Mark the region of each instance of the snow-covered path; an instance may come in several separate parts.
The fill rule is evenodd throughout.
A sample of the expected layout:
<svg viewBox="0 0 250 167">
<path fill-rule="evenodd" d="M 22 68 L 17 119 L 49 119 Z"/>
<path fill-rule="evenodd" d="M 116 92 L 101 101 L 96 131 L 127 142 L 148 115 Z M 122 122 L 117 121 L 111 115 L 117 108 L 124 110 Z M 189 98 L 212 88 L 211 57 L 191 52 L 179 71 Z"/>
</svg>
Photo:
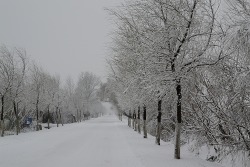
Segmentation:
<svg viewBox="0 0 250 167">
<path fill-rule="evenodd" d="M 218 167 L 220 166 L 214 163 L 210 163 L 192 156 L 188 153 L 182 155 L 183 159 L 179 160 L 173 160 L 173 145 L 166 143 L 160 146 L 155 145 L 152 136 L 148 139 L 143 139 L 143 137 L 129 128 L 127 126 L 125 122 L 121 122 L 113 115 L 106 116 L 80 123 L 73 124 L 58 128 L 54 128 L 37 132 L 28 133 L 17 136 L 11 136 L 0 138 L 0 167 L 70 167 L 68 166 L 76 167 L 151 167 L 155 166 L 160 167 Z"/>
</svg>

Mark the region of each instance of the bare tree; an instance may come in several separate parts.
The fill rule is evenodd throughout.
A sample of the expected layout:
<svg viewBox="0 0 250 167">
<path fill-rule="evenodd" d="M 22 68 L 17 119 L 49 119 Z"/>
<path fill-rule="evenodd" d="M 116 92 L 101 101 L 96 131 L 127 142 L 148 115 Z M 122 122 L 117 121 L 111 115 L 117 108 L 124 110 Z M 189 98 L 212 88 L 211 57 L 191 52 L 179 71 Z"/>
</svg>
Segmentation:
<svg viewBox="0 0 250 167">
<path fill-rule="evenodd" d="M 144 86 L 149 88 L 148 91 L 153 92 L 152 94 L 160 100 L 166 95 L 169 90 L 174 88 L 176 92 L 176 129 L 175 158 L 180 160 L 180 137 L 182 118 L 182 82 L 188 79 L 189 73 L 194 69 L 216 64 L 222 58 L 224 54 L 218 42 L 219 41 L 215 27 L 215 11 L 216 6 L 212 0 L 201 1 L 197 0 L 181 1 L 183 0 L 173 1 L 167 1 L 159 0 L 155 1 L 149 0 L 144 1 L 129 1 L 119 9 L 115 10 L 111 10 L 111 14 L 116 17 L 118 26 L 116 36 L 114 39 L 115 44 L 113 61 L 117 68 L 112 70 L 118 79 L 127 77 L 130 83 L 126 85 L 130 89 L 136 84 L 139 77 L 142 83 L 147 82 Z M 161 113 L 159 110 L 158 119 L 160 121 Z"/>
<path fill-rule="evenodd" d="M 27 61 L 26 51 L 22 49 L 17 49 L 17 47 L 14 51 L 14 60 L 15 64 L 14 69 L 14 75 L 13 82 L 12 86 L 10 90 L 13 106 L 14 114 L 16 118 L 15 122 L 16 126 L 16 134 L 18 135 L 20 132 L 20 116 L 19 108 L 20 104 L 22 101 L 21 96 L 24 96 L 23 91 L 24 93 L 24 81 L 26 73 Z"/>
<path fill-rule="evenodd" d="M 78 102 L 77 106 L 78 108 L 79 118 L 81 121 L 81 116 L 84 108 L 85 108 L 87 113 L 91 111 L 90 110 L 91 104 L 95 104 L 94 103 L 97 99 L 96 97 L 97 89 L 100 83 L 100 79 L 95 75 L 91 73 L 87 72 L 83 73 L 81 73 L 81 74 L 78 81 L 76 89 L 76 94 L 78 98 Z"/>
<path fill-rule="evenodd" d="M 44 91 L 45 82 L 44 73 L 45 73 L 42 68 L 38 67 L 37 65 L 33 64 L 31 71 L 31 92 L 34 96 L 35 97 L 31 100 L 34 102 L 31 102 L 35 105 L 36 121 L 37 121 L 36 130 L 41 130 L 41 127 L 39 123 L 40 119 L 39 118 L 39 113 L 42 109 L 42 106 L 44 102 Z"/>
<path fill-rule="evenodd" d="M 60 78 L 58 77 L 52 76 L 48 74 L 45 74 L 44 80 L 45 78 L 45 84 L 44 88 L 46 99 L 46 105 L 47 117 L 47 121 L 48 127 L 46 128 L 50 129 L 50 123 L 52 118 L 51 111 L 54 112 L 56 109 L 56 104 L 57 106 L 56 100 L 58 92 L 59 94 L 60 86 Z"/>
<path fill-rule="evenodd" d="M 4 134 L 4 129 L 5 131 L 4 123 L 5 105 L 7 95 L 10 93 L 11 88 L 13 84 L 14 74 L 14 64 L 13 55 L 11 51 L 5 46 L 1 46 L 0 51 L 0 89 L 1 107 L 1 135 L 3 138 Z"/>
</svg>

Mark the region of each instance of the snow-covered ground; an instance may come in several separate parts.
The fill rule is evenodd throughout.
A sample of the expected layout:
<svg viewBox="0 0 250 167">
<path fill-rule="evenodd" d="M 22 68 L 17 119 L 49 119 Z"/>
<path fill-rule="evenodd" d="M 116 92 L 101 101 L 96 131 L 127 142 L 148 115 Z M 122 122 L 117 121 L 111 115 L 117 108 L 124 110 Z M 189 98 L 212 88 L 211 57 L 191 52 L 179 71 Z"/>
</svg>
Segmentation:
<svg viewBox="0 0 250 167">
<path fill-rule="evenodd" d="M 160 146 L 154 144 L 154 138 L 149 136 L 149 138 L 145 139 L 126 125 L 126 122 L 121 122 L 113 115 L 107 115 L 102 117 L 84 122 L 72 124 L 57 128 L 30 133 L 24 133 L 17 136 L 8 136 L 0 139 L 0 167 L 70 167 L 68 166 L 76 167 L 155 167 L 221 167 L 221 165 L 205 161 L 194 156 L 186 150 L 182 150 L 182 159 L 176 161 L 173 157 L 173 145 L 169 143 L 164 143 Z"/>
</svg>

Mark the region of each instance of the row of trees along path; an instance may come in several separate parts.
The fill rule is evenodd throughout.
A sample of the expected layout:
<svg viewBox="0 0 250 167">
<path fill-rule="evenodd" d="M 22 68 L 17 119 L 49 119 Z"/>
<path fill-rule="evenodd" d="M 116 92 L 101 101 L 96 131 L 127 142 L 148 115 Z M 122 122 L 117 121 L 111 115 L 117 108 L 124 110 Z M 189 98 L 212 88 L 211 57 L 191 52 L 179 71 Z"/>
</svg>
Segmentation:
<svg viewBox="0 0 250 167">
<path fill-rule="evenodd" d="M 170 137 L 175 139 L 175 149 L 174 154 L 176 159 L 180 159 L 180 135 L 183 131 L 187 138 L 196 138 L 197 146 L 206 144 L 214 147 L 219 156 L 231 152 L 250 151 L 249 138 L 250 138 L 249 109 L 249 62 L 249 24 L 250 4 L 244 0 L 228 0 L 222 9 L 219 1 L 213 0 L 167 0 L 146 0 L 142 1 L 136 0 L 130 0 L 115 9 L 107 9 L 116 24 L 116 28 L 113 34 L 112 53 L 108 61 L 110 72 L 108 84 L 117 99 L 116 103 L 120 110 L 126 113 L 129 118 L 129 125 L 138 130 L 140 110 L 138 107 L 147 109 L 149 122 L 157 120 L 156 144 L 160 144 L 160 130 L 163 114 L 170 131 Z M 143 114 L 143 127 L 145 127 L 145 118 Z M 157 109 L 158 105 L 158 116 L 155 116 Z"/>
</svg>

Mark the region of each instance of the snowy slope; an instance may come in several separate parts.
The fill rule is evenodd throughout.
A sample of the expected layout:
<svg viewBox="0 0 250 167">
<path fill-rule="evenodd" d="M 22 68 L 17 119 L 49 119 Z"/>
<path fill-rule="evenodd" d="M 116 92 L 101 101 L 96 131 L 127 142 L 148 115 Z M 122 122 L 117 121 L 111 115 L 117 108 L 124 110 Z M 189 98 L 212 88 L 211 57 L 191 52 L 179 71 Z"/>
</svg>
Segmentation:
<svg viewBox="0 0 250 167">
<path fill-rule="evenodd" d="M 154 145 L 154 138 L 144 139 L 139 134 L 128 127 L 125 122 L 121 122 L 113 115 L 108 115 L 103 117 L 81 123 L 77 123 L 58 128 L 31 133 L 21 134 L 18 136 L 11 136 L 0 138 L 0 166 L 3 167 L 68 167 L 78 167 L 155 167 L 222 167 L 215 163 L 211 163 L 192 156 L 190 153 L 186 152 L 182 154 L 182 160 L 173 160 L 173 145 L 166 143 L 160 146 Z"/>
</svg>

